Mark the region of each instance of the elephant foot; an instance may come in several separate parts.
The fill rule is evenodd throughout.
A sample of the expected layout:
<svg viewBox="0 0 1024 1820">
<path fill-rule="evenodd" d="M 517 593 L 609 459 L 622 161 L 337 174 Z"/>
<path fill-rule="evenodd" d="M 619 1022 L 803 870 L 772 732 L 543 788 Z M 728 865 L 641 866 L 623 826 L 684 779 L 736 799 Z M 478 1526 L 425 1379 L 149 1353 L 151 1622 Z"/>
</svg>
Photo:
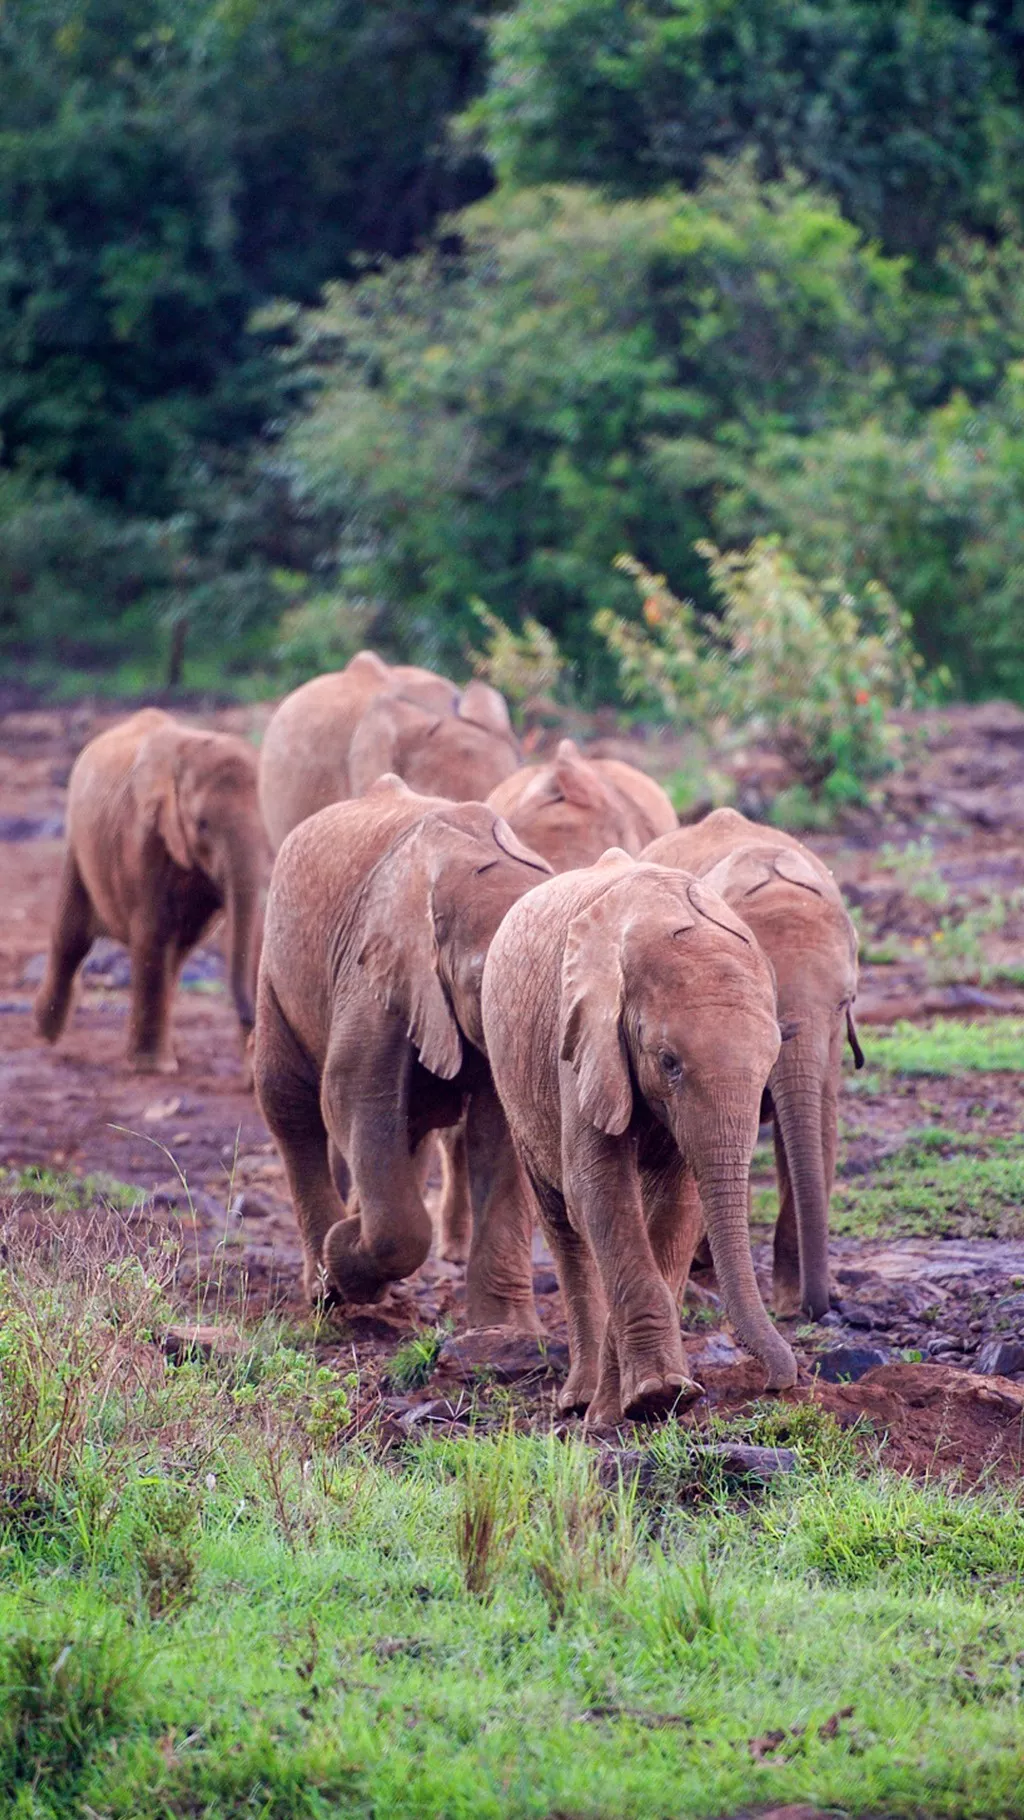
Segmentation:
<svg viewBox="0 0 1024 1820">
<path fill-rule="evenodd" d="M 703 1387 L 680 1372 L 674 1371 L 663 1374 L 649 1374 L 636 1382 L 628 1393 L 624 1393 L 622 1399 L 625 1416 L 631 1420 L 654 1419 L 665 1416 L 688 1406 L 704 1394 Z"/>
<path fill-rule="evenodd" d="M 128 1055 L 128 1065 L 133 1072 L 143 1074 L 173 1075 L 178 1072 L 178 1061 L 172 1052 L 157 1053 L 141 1051 Z"/>
<path fill-rule="evenodd" d="M 512 1301 L 497 1297 L 470 1293 L 467 1299 L 467 1318 L 471 1329 L 500 1327 L 515 1333 L 532 1337 L 544 1337 L 545 1330 L 537 1314 L 532 1298 L 528 1301 Z"/>
<path fill-rule="evenodd" d="M 589 1408 L 595 1399 L 597 1384 L 597 1365 L 592 1364 L 574 1364 L 557 1396 L 557 1407 L 561 1413 L 581 1412 Z"/>
<path fill-rule="evenodd" d="M 439 1260 L 454 1264 L 463 1265 L 467 1263 L 470 1255 L 470 1240 L 459 1235 L 446 1236 L 442 1235 L 438 1251 Z"/>
<path fill-rule="evenodd" d="M 802 1313 L 801 1295 L 799 1282 L 793 1282 L 776 1280 L 773 1282 L 772 1305 L 773 1311 L 779 1319 L 797 1319 Z"/>
<path fill-rule="evenodd" d="M 54 1004 L 49 993 L 45 992 L 40 994 L 35 1003 L 34 1012 L 35 1027 L 39 1036 L 48 1043 L 55 1043 L 62 1031 L 65 1021 L 65 1008 Z"/>
</svg>

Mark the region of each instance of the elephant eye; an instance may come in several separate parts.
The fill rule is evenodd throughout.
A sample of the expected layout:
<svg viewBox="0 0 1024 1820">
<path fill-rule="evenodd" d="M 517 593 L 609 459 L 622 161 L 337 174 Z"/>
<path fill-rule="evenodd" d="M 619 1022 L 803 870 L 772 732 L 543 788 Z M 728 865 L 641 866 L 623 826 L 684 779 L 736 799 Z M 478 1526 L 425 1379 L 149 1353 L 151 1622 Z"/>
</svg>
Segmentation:
<svg viewBox="0 0 1024 1820">
<path fill-rule="evenodd" d="M 682 1066 L 678 1057 L 670 1051 L 662 1051 L 659 1056 L 659 1060 L 662 1070 L 669 1079 L 674 1080 L 679 1078 L 682 1073 Z"/>
</svg>

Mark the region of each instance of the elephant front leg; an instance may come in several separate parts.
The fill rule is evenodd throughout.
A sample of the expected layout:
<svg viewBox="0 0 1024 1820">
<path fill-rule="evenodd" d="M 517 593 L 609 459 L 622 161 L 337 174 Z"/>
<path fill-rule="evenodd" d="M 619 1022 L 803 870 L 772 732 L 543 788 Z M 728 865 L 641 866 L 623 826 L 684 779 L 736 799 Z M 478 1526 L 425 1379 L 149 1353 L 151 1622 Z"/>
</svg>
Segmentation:
<svg viewBox="0 0 1024 1820">
<path fill-rule="evenodd" d="M 254 1083 L 260 1108 L 277 1146 L 286 1173 L 302 1247 L 304 1291 L 314 1306 L 329 1298 L 329 1286 L 323 1260 L 324 1239 L 344 1216 L 344 1206 L 335 1185 L 317 1086 L 284 1018 L 266 991 L 258 1008 L 254 1060 Z"/>
<path fill-rule="evenodd" d="M 94 925 L 91 904 L 71 849 L 65 856 L 58 896 L 57 911 L 47 970 L 35 1001 L 35 1021 L 39 1035 L 48 1042 L 55 1042 L 63 1029 L 69 1009 L 75 976 L 93 941 Z"/>
<path fill-rule="evenodd" d="M 556 1401 L 561 1412 L 582 1411 L 591 1404 L 597 1387 L 602 1339 L 607 1323 L 607 1306 L 596 1264 L 586 1237 L 572 1228 L 562 1194 L 533 1176 L 532 1180 L 543 1230 L 554 1260 L 566 1316 L 570 1369 Z"/>
<path fill-rule="evenodd" d="M 175 972 L 175 956 L 172 944 L 158 922 L 159 905 L 151 905 L 132 927 L 129 940 L 131 981 L 127 1055 L 130 1066 L 138 1072 L 175 1073 L 178 1065 L 169 1038 L 169 1004 Z"/>
<path fill-rule="evenodd" d="M 609 1311 L 609 1330 L 602 1346 L 602 1373 L 587 1419 L 590 1426 L 611 1425 L 622 1419 L 664 1413 L 674 1406 L 682 1392 L 693 1388 L 686 1372 L 678 1314 L 674 1298 L 655 1260 L 644 1214 L 634 1150 L 629 1138 L 608 1137 L 586 1126 L 576 1136 L 571 1156 L 566 1159 L 566 1198 L 573 1224 L 586 1229 L 595 1257 Z M 614 1384 L 612 1361 L 617 1361 L 618 1384 Z"/>
<path fill-rule="evenodd" d="M 535 1210 L 532 1192 L 513 1146 L 505 1115 L 492 1084 L 488 1080 L 471 1093 L 464 1126 L 466 1163 L 473 1225 L 467 1275 L 468 1318 L 471 1326 L 503 1326 L 533 1335 L 542 1332 L 533 1299 L 532 1244 Z"/>
<path fill-rule="evenodd" d="M 773 1285 L 772 1302 L 776 1314 L 783 1319 L 795 1318 L 801 1314 L 802 1292 L 799 1235 L 796 1200 L 782 1136 L 776 1120 L 773 1127 L 779 1206 L 773 1240 Z"/>
</svg>

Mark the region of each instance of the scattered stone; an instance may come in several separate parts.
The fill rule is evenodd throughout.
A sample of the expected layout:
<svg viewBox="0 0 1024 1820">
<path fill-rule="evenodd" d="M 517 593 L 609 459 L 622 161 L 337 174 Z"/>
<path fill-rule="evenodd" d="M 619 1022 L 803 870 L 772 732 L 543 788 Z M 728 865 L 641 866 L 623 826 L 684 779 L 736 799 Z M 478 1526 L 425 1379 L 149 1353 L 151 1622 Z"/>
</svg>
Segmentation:
<svg viewBox="0 0 1024 1820">
<path fill-rule="evenodd" d="M 175 1325 L 166 1329 L 161 1340 L 161 1347 L 166 1357 L 178 1365 L 189 1359 L 208 1360 L 215 1357 L 233 1357 L 241 1350 L 242 1343 L 239 1335 L 229 1328 L 213 1325 Z"/>
<path fill-rule="evenodd" d="M 264 1220 L 274 1217 L 275 1209 L 269 1202 L 251 1189 L 245 1189 L 235 1197 L 231 1205 L 230 1212 L 235 1219 Z"/>
<path fill-rule="evenodd" d="M 88 983 L 99 984 L 108 989 L 125 989 L 130 983 L 130 964 L 128 952 L 122 945 L 107 938 L 100 938 L 94 944 L 82 967 L 82 979 Z"/>
<path fill-rule="evenodd" d="M 161 1101 L 154 1102 L 145 1108 L 142 1115 L 144 1123 L 150 1124 L 162 1122 L 167 1119 L 171 1118 L 182 1110 L 182 1100 L 180 1096 Z"/>
<path fill-rule="evenodd" d="M 992 1338 L 979 1349 L 975 1365 L 976 1373 L 985 1376 L 1009 1376 L 1024 1371 L 1024 1342 L 1007 1338 Z"/>
<path fill-rule="evenodd" d="M 889 1360 L 889 1353 L 885 1348 L 853 1345 L 840 1345 L 818 1355 L 813 1367 L 814 1374 L 831 1383 L 856 1382 L 874 1367 L 887 1364 Z"/>
<path fill-rule="evenodd" d="M 465 1425 L 466 1417 L 459 1413 L 447 1399 L 440 1398 L 418 1403 L 406 1408 L 396 1418 L 398 1426 L 406 1433 L 413 1433 L 417 1428 L 436 1425 L 451 1426 L 455 1424 Z"/>
<path fill-rule="evenodd" d="M 688 1372 L 699 1378 L 702 1372 L 708 1370 L 729 1368 L 743 1362 L 748 1357 L 726 1331 L 715 1331 L 702 1335 L 685 1335 Z"/>
<path fill-rule="evenodd" d="M 798 1464 L 797 1454 L 793 1450 L 781 1447 L 766 1447 L 742 1444 L 724 1443 L 701 1449 L 698 1458 L 716 1462 L 726 1479 L 754 1480 L 766 1483 L 774 1478 L 795 1472 Z"/>
<path fill-rule="evenodd" d="M 560 1375 L 568 1370 L 568 1347 L 563 1343 L 540 1336 L 516 1333 L 502 1327 L 474 1329 L 446 1340 L 439 1354 L 436 1369 L 461 1381 L 471 1381 L 482 1373 L 501 1383 L 511 1383 L 525 1378 L 557 1371 Z"/>
<path fill-rule="evenodd" d="M 557 1275 L 553 1271 L 535 1270 L 533 1274 L 533 1287 L 535 1295 L 547 1295 L 557 1293 L 559 1288 Z"/>
<path fill-rule="evenodd" d="M 839 1311 L 845 1324 L 856 1329 L 870 1329 L 874 1327 L 876 1318 L 875 1311 L 859 1303 L 842 1301 L 839 1305 Z"/>
<path fill-rule="evenodd" d="M 636 1450 L 605 1448 L 599 1455 L 597 1471 L 598 1482 L 605 1490 L 616 1490 L 621 1480 L 626 1485 L 636 1484 L 640 1490 L 649 1489 L 659 1474 L 656 1464 L 649 1454 Z"/>
</svg>

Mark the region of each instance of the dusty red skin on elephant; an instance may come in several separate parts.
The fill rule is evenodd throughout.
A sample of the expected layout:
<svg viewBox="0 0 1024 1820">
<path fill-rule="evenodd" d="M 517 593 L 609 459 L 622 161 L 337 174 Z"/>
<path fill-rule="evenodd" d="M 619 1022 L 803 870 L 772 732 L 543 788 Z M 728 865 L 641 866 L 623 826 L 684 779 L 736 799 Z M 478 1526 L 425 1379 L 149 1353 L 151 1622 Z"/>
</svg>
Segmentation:
<svg viewBox="0 0 1024 1820">
<path fill-rule="evenodd" d="M 266 729 L 260 756 L 260 803 L 268 834 L 275 850 L 298 823 L 330 804 L 364 794 L 382 774 L 395 773 L 421 795 L 480 801 L 519 764 L 519 750 L 503 697 L 478 680 L 461 689 L 447 679 L 414 666 L 389 666 L 370 651 L 356 655 L 344 670 L 319 676 L 293 692 L 277 708 Z"/>
<path fill-rule="evenodd" d="M 483 1005 L 486 1038 L 498 1089 L 520 1157 L 534 1185 L 565 1298 L 572 1364 L 561 1406 L 588 1407 L 588 1421 L 599 1426 L 662 1409 L 695 1393 L 685 1370 L 676 1304 L 706 1215 L 720 1286 L 740 1339 L 765 1362 L 775 1386 L 795 1382 L 796 1361 L 767 1318 L 754 1277 L 749 1234 L 749 1177 L 762 1091 L 779 1049 L 773 978 L 758 945 L 722 899 L 698 881 L 611 850 L 596 866 L 554 878 L 512 908 L 494 939 L 485 971 Z"/>
<path fill-rule="evenodd" d="M 788 1036 L 767 1084 L 774 1125 L 780 1209 L 776 1227 L 773 1296 L 776 1311 L 788 1318 L 802 1311 L 818 1319 L 829 1309 L 828 1212 L 836 1160 L 839 1085 L 844 1047 L 848 1041 L 858 1067 L 862 1060 L 851 1008 L 857 989 L 857 937 L 834 879 L 824 864 L 795 838 L 751 822 L 732 809 L 719 809 L 700 822 L 651 843 L 644 857 L 704 876 L 746 920 L 775 970 L 779 1019 Z"/>
<path fill-rule="evenodd" d="M 677 818 L 671 802 L 659 784 L 638 769 L 618 759 L 586 759 L 571 739 L 563 739 L 550 763 L 522 767 L 490 793 L 488 800 L 534 850 L 543 854 L 557 873 L 593 864 L 612 846 L 636 857 L 655 838 L 677 828 Z"/>
<path fill-rule="evenodd" d="M 99 735 L 82 750 L 71 772 L 67 812 L 67 843 L 47 971 L 35 1001 L 36 1028 L 47 1041 L 56 1042 L 68 1017 L 75 977 L 96 936 L 108 935 L 130 947 L 132 1000 L 128 1037 L 128 1057 L 138 1071 L 173 1072 L 177 1066 L 169 1035 L 169 1003 L 181 966 L 222 910 L 226 913 L 229 981 L 245 1047 L 254 1022 L 254 987 L 260 937 L 260 893 L 269 873 L 270 856 L 258 809 L 255 752 L 243 741 L 227 734 L 188 729 L 160 710 L 147 709 Z"/>
<path fill-rule="evenodd" d="M 374 1299 L 386 1284 L 413 1273 L 428 1255 L 433 1230 L 423 1199 L 423 1142 L 429 1132 L 458 1122 L 466 1108 L 467 1166 L 475 1221 L 467 1284 L 471 1321 L 536 1330 L 529 1248 L 532 1211 L 493 1088 L 483 1046 L 479 993 L 487 947 L 508 908 L 549 871 L 485 805 L 419 797 L 395 777 L 385 777 L 364 799 L 331 806 L 293 829 L 278 855 L 269 896 L 257 1005 L 255 1071 L 258 1099 L 284 1161 L 303 1246 L 305 1291 L 359 1304 Z M 354 1194 L 347 1206 L 341 1196 L 349 1176 Z"/>
</svg>

